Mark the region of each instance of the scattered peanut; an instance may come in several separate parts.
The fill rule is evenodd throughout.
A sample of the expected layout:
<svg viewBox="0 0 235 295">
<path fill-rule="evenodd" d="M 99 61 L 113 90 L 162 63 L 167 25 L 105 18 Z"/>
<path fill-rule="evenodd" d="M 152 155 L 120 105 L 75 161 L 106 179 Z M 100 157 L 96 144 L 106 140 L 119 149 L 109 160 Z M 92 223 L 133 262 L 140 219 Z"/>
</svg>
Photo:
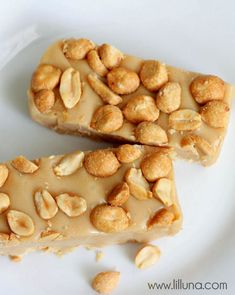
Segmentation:
<svg viewBox="0 0 235 295">
<path fill-rule="evenodd" d="M 120 206 L 124 204 L 128 199 L 130 194 L 129 189 L 129 187 L 126 182 L 122 182 L 114 187 L 114 188 L 109 195 L 107 199 L 108 203 L 113 206 Z"/>
<path fill-rule="evenodd" d="M 157 246 L 151 245 L 144 245 L 137 253 L 135 259 L 135 263 L 136 267 L 140 269 L 144 269 L 153 266 L 159 259 L 161 254 L 160 250 Z"/>
<path fill-rule="evenodd" d="M 87 61 L 89 65 L 92 69 L 95 72 L 99 75 L 103 77 L 104 75 L 105 77 L 108 72 L 108 70 L 107 69 L 102 62 L 98 54 L 97 50 L 93 49 L 94 50 L 89 51 L 87 55 Z"/>
<path fill-rule="evenodd" d="M 121 128 L 123 124 L 123 116 L 121 111 L 118 107 L 111 105 L 106 105 L 98 108 L 95 112 L 92 118 L 91 124 L 91 128 L 95 129 L 100 132 L 109 133 L 113 132 Z"/>
<path fill-rule="evenodd" d="M 144 200 L 148 199 L 152 197 L 152 191 L 151 193 L 149 184 L 143 176 L 141 169 L 131 168 L 129 168 L 126 173 L 125 176 L 125 181 L 126 181 L 128 185 L 130 190 L 130 194 L 134 197 L 139 200 Z"/>
<path fill-rule="evenodd" d="M 167 82 L 160 90 L 157 95 L 156 100 L 157 107 L 163 112 L 168 114 L 172 112 L 177 110 L 180 106 L 181 102 L 181 88 L 179 83 L 175 82 Z"/>
<path fill-rule="evenodd" d="M 11 161 L 12 166 L 21 173 L 30 174 L 31 174 L 38 170 L 40 168 L 36 164 L 31 161 L 27 159 L 23 156 L 20 156 Z"/>
<path fill-rule="evenodd" d="M 164 85 L 168 80 L 168 75 L 166 66 L 158 61 L 152 60 L 148 60 L 143 63 L 140 73 L 140 77 L 141 81 L 146 88 L 151 91 L 156 91 Z"/>
<path fill-rule="evenodd" d="M 106 68 L 111 69 L 119 66 L 124 57 L 124 55 L 116 48 L 108 44 L 103 44 L 98 48 L 98 52 L 100 56 L 102 62 L 105 66 Z"/>
<path fill-rule="evenodd" d="M 138 123 L 144 121 L 154 121 L 158 119 L 159 115 L 159 111 L 156 105 L 154 100 L 151 96 L 143 95 L 138 95 L 140 96 L 135 96 L 129 99 L 123 110 L 124 115 L 127 120 L 133 123 Z"/>
<path fill-rule="evenodd" d="M 6 181 L 8 177 L 9 171 L 6 165 L 2 164 L 0 164 L 0 187 L 2 187 Z"/>
<path fill-rule="evenodd" d="M 120 165 L 115 155 L 112 151 L 106 150 L 96 150 L 85 155 L 84 166 L 88 173 L 94 176 L 101 177 L 107 177 L 112 175 L 116 173 Z"/>
<path fill-rule="evenodd" d="M 76 152 L 68 155 L 62 158 L 62 159 L 54 168 L 54 173 L 58 176 L 67 176 L 72 174 L 76 172 L 82 165 L 84 158 L 84 153 L 80 151 L 78 151 Z"/>
<path fill-rule="evenodd" d="M 178 131 L 192 131 L 198 129 L 201 125 L 201 115 L 195 111 L 194 110 L 186 109 L 181 109 L 171 113 L 169 116 L 169 127 Z"/>
<path fill-rule="evenodd" d="M 9 196 L 5 193 L 0 192 L 0 214 L 7 210 L 9 208 L 10 204 L 10 200 Z"/>
<path fill-rule="evenodd" d="M 145 157 L 141 163 L 141 169 L 146 179 L 151 182 L 155 181 L 159 178 L 165 177 L 168 175 L 172 168 L 172 162 L 168 155 L 159 151 L 160 152 L 155 152 L 150 154 Z"/>
<path fill-rule="evenodd" d="M 215 128 L 225 128 L 227 125 L 229 114 L 230 109 L 228 105 L 225 103 L 221 101 L 210 101 L 203 106 L 200 111 L 201 116 L 203 121 L 209 126 Z"/>
<path fill-rule="evenodd" d="M 84 59 L 89 51 L 95 48 L 95 44 L 90 40 L 86 39 L 81 38 L 83 39 L 69 39 L 64 41 L 62 51 L 63 49 L 63 52 L 67 58 L 75 60 L 79 60 Z"/>
<path fill-rule="evenodd" d="M 225 92 L 225 84 L 223 80 L 222 80 L 218 77 L 210 75 L 205 75 L 207 76 L 199 76 L 195 78 L 192 82 L 190 86 L 190 90 L 193 97 L 199 104 L 203 104 L 208 102 L 209 101 L 217 100 L 221 100 L 224 98 Z"/>
<path fill-rule="evenodd" d="M 115 93 L 120 94 L 129 94 L 133 92 L 139 87 L 140 81 L 138 76 L 135 72 L 122 67 L 117 67 L 119 68 L 115 68 L 108 73 L 107 76 L 107 81 L 109 86 Z"/>
<path fill-rule="evenodd" d="M 92 73 L 88 75 L 88 81 L 93 90 L 101 97 L 104 102 L 112 105 L 116 105 L 122 102 L 122 98 L 118 95 L 113 92 L 98 78 L 96 74 L 95 74 Z"/>
<path fill-rule="evenodd" d="M 168 142 L 168 138 L 166 133 L 165 130 L 158 125 L 154 123 L 150 122 L 142 122 L 136 127 L 135 132 L 135 136 L 137 141 L 143 144 L 152 145 L 159 145 L 164 144 Z"/>
<path fill-rule="evenodd" d="M 141 151 L 140 147 L 133 145 L 128 144 L 124 144 L 124 145 L 119 146 L 116 151 L 116 155 L 118 160 L 122 163 L 130 163 L 134 161 L 140 157 L 141 155 Z"/>
<path fill-rule="evenodd" d="M 92 209 L 90 216 L 90 219 L 95 228 L 99 230 L 100 231 L 108 233 L 120 232 L 126 229 L 130 224 L 130 218 L 128 213 L 121 207 L 117 207 L 111 206 L 104 204 L 100 205 L 99 205 Z"/>
<path fill-rule="evenodd" d="M 81 97 L 82 92 L 81 85 L 80 76 L 79 72 L 75 70 L 72 68 L 67 68 L 63 73 L 61 77 L 61 80 L 59 90 L 61 97 L 66 108 L 70 109 L 74 107 L 77 104 Z"/>
<path fill-rule="evenodd" d="M 60 78 L 61 74 L 61 70 L 53 65 L 52 65 L 43 64 L 39 65 L 35 72 L 34 72 L 32 77 L 31 86 L 33 91 L 37 92 L 44 89 L 51 90 L 52 90 L 58 85 Z"/>
<path fill-rule="evenodd" d="M 167 178 L 159 178 L 155 183 L 152 188 L 153 196 L 158 199 L 167 207 L 171 206 L 173 204 L 172 195 L 173 184 L 171 180 Z"/>
<path fill-rule="evenodd" d="M 34 199 L 37 211 L 40 217 L 45 220 L 53 218 L 57 213 L 58 212 L 58 208 L 56 203 L 54 199 L 51 195 L 47 190 L 40 190 L 42 191 L 37 191 L 34 196 Z"/>
<path fill-rule="evenodd" d="M 34 224 L 30 216 L 20 211 L 14 210 L 10 210 L 7 214 L 7 220 L 10 227 L 12 231 L 16 234 L 20 236 L 31 236 L 34 232 Z"/>
<path fill-rule="evenodd" d="M 56 199 L 57 204 L 61 211 L 62 211 L 67 215 L 70 217 L 76 217 L 84 213 L 87 209 L 87 204 L 85 199 L 76 195 L 71 195 L 67 193 L 64 193 L 57 196 Z"/>
<path fill-rule="evenodd" d="M 97 274 L 93 280 L 92 282 L 92 286 L 95 291 L 101 294 L 109 294 L 117 287 L 120 277 L 120 273 L 115 271 L 105 271 L 107 272 L 102 272 Z"/>
</svg>

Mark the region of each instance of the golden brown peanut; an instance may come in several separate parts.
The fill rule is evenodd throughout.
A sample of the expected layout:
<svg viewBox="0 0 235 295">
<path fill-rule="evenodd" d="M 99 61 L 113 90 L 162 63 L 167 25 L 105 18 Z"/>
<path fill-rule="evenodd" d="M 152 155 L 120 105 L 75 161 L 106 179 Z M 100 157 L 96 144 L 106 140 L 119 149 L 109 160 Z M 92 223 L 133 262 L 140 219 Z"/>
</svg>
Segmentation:
<svg viewBox="0 0 235 295">
<path fill-rule="evenodd" d="M 70 109 L 74 107 L 78 102 L 80 99 L 82 94 L 82 90 L 79 72 L 75 70 L 72 68 L 67 68 L 63 73 L 61 77 L 60 85 L 59 89 L 60 95 L 64 104 L 66 108 Z"/>
<path fill-rule="evenodd" d="M 116 151 L 116 155 L 118 160 L 122 163 L 130 163 L 134 161 L 140 157 L 141 155 L 141 150 L 140 148 L 133 145 L 128 144 L 124 144 L 124 145 L 119 146 Z"/>
<path fill-rule="evenodd" d="M 129 99 L 123 110 L 124 115 L 127 120 L 133 123 L 138 123 L 144 121 L 154 121 L 158 119 L 159 115 L 159 111 L 156 105 L 154 100 L 151 96 L 143 95 L 139 95 L 133 97 Z"/>
<path fill-rule="evenodd" d="M 84 164 L 84 166 L 88 173 L 94 176 L 99 177 L 107 177 L 112 175 L 115 174 L 120 166 L 120 164 L 117 159 L 115 155 L 112 151 L 106 150 L 96 150 L 85 155 Z"/>
<path fill-rule="evenodd" d="M 165 177 L 168 175 L 172 168 L 172 162 L 168 155 L 164 153 L 160 152 L 156 152 L 146 156 L 141 163 L 141 169 L 146 179 L 151 182 L 155 181 L 159 178 Z"/>
<path fill-rule="evenodd" d="M 39 111 L 39 112 L 43 113 L 47 113 L 51 110 L 54 105 L 55 101 L 55 96 L 53 91 L 51 90 L 44 89 L 39 91 L 34 95 L 34 102 L 36 106 Z"/>
<path fill-rule="evenodd" d="M 70 175 L 74 173 L 82 166 L 84 158 L 84 153 L 80 151 L 75 152 L 75 153 L 67 155 L 61 159 L 61 160 L 54 168 L 54 173 L 58 176 L 66 176 Z"/>
<path fill-rule="evenodd" d="M 9 226 L 13 232 L 17 235 L 26 237 L 27 236 L 31 236 L 34 232 L 34 224 L 30 216 L 20 211 L 14 210 L 9 210 L 7 214 L 7 219 Z"/>
<path fill-rule="evenodd" d="M 9 208 L 10 204 L 10 200 L 9 196 L 5 193 L 0 192 L 0 214 L 1 214 L 7 210 Z"/>
<path fill-rule="evenodd" d="M 135 72 L 122 67 L 117 67 L 119 68 L 115 68 L 108 73 L 107 75 L 107 79 L 108 85 L 115 93 L 123 95 L 125 94 L 129 94 L 133 92 L 139 87 L 140 81 L 138 76 Z"/>
<path fill-rule="evenodd" d="M 169 226 L 173 223 L 175 217 L 173 212 L 170 211 L 164 208 L 156 212 L 154 216 L 149 220 L 148 224 L 148 228 L 151 229 L 155 225 L 164 227 Z"/>
<path fill-rule="evenodd" d="M 135 257 L 135 265 L 140 269 L 144 269 L 154 265 L 159 259 L 161 254 L 160 250 L 157 246 L 151 245 L 145 245 L 138 251 Z"/>
<path fill-rule="evenodd" d="M 51 195 L 47 190 L 40 190 L 36 192 L 35 191 L 34 199 L 36 208 L 38 213 L 41 218 L 47 220 L 52 218 L 57 214 L 58 210 L 58 209 L 57 205 L 54 199 Z"/>
<path fill-rule="evenodd" d="M 128 199 L 130 194 L 129 189 L 129 187 L 126 182 L 122 182 L 120 183 L 114 187 L 114 188 L 108 196 L 107 200 L 110 205 L 115 206 L 120 206 L 124 204 Z"/>
<path fill-rule="evenodd" d="M 172 197 L 171 197 L 173 186 L 172 180 L 171 180 L 167 178 L 159 178 L 155 183 L 152 188 L 153 196 L 158 199 L 167 207 L 171 206 L 173 203 Z"/>
<path fill-rule="evenodd" d="M 206 75 L 204 76 L 199 76 L 194 79 L 190 85 L 190 90 L 193 97 L 199 104 L 203 104 L 208 102 L 211 101 L 217 100 L 221 100 L 224 98 L 225 92 L 225 85 L 224 81 L 219 78 L 220 77 L 210 75 Z"/>
<path fill-rule="evenodd" d="M 201 120 L 201 115 L 195 111 L 190 109 L 181 109 L 171 113 L 169 116 L 169 127 L 178 131 L 192 131 L 198 129 L 201 125 L 202 121 Z"/>
<path fill-rule="evenodd" d="M 143 144 L 152 145 L 159 145 L 164 144 L 168 142 L 168 138 L 166 133 L 165 130 L 158 125 L 154 123 L 150 122 L 143 122 L 139 123 L 135 130 L 135 136 L 137 141 Z"/>
<path fill-rule="evenodd" d="M 12 166 L 21 173 L 30 174 L 31 174 L 38 170 L 40 168 L 37 165 L 23 156 L 20 156 L 11 161 Z"/>
<path fill-rule="evenodd" d="M 192 134 L 190 134 L 183 137 L 183 139 L 181 141 L 181 147 L 190 147 L 196 149 L 196 150 L 199 154 L 206 155 L 212 155 L 214 152 L 212 147 L 209 142 L 200 136 Z"/>
<path fill-rule="evenodd" d="M 96 74 L 92 73 L 88 75 L 88 81 L 93 90 L 101 97 L 104 102 L 112 105 L 116 105 L 122 102 L 122 98 L 109 89 L 109 87 L 105 84 L 98 78 Z"/>
<path fill-rule="evenodd" d="M 122 113 L 118 107 L 111 105 L 106 105 L 98 108 L 95 112 L 92 118 L 91 124 L 90 126 L 98 131 L 106 133 L 110 133 L 117 130 L 121 128 L 123 124 L 123 117 Z"/>
<path fill-rule="evenodd" d="M 51 90 L 52 90 L 58 85 L 60 78 L 61 74 L 61 70 L 58 68 L 52 65 L 44 64 L 40 64 L 42 65 L 39 65 L 35 72 L 34 72 L 32 77 L 31 86 L 33 91 L 37 92 L 44 89 Z"/>
<path fill-rule="evenodd" d="M 175 82 L 167 82 L 159 91 L 156 98 L 156 103 L 158 108 L 163 112 L 168 114 L 179 109 L 181 102 L 181 87 L 179 83 Z"/>
<path fill-rule="evenodd" d="M 84 213 L 87 209 L 87 204 L 85 199 L 76 195 L 71 195 L 67 193 L 64 193 L 57 196 L 56 195 L 56 200 L 57 204 L 61 211 L 62 211 L 67 215 L 70 217 L 76 217 Z"/>
<path fill-rule="evenodd" d="M 83 39 L 69 39 L 64 41 L 62 49 L 63 52 L 67 58 L 75 60 L 79 60 L 84 59 L 89 51 L 95 48 L 95 44 L 90 40 L 86 39 L 81 38 Z"/>
<path fill-rule="evenodd" d="M 140 200 L 146 200 L 150 198 L 152 198 L 152 191 L 151 193 L 149 184 L 143 176 L 141 169 L 131 168 L 129 168 L 126 172 L 125 176 L 125 180 L 127 183 L 129 187 L 131 195 L 137 199 Z"/>
<path fill-rule="evenodd" d="M 162 87 L 168 80 L 168 75 L 166 66 L 158 61 L 152 60 L 148 60 L 143 63 L 140 73 L 140 77 L 141 81 L 146 88 L 151 91 L 156 91 Z"/>
<path fill-rule="evenodd" d="M 225 103 L 221 101 L 211 101 L 207 103 L 200 109 L 200 112 L 202 119 L 205 123 L 211 127 L 216 128 L 225 128 L 227 125 L 229 114 L 230 109 L 228 105 Z"/>
<path fill-rule="evenodd" d="M 9 171 L 6 165 L 2 164 L 0 164 L 0 188 L 3 186 L 6 181 L 8 177 Z"/>
<path fill-rule="evenodd" d="M 62 238 L 62 235 L 58 232 L 53 231 L 49 230 L 45 231 L 42 232 L 40 237 L 39 240 L 43 242 L 50 241 L 58 240 L 58 239 Z"/>
<path fill-rule="evenodd" d="M 105 271 L 107 272 L 102 272 L 97 274 L 93 280 L 92 283 L 92 288 L 97 292 L 101 294 L 109 294 L 116 288 L 120 278 L 120 273 L 115 271 Z"/>
<path fill-rule="evenodd" d="M 90 219 L 95 228 L 100 231 L 108 233 L 120 232 L 123 231 L 129 226 L 130 222 L 129 214 L 121 207 L 117 207 L 111 206 L 104 204 L 100 205 L 99 205 L 92 209 L 90 216 Z"/>
<path fill-rule="evenodd" d="M 87 61 L 92 70 L 99 75 L 103 77 L 109 72 L 102 62 L 98 54 L 97 50 L 93 49 L 94 50 L 89 51 L 87 55 Z"/>
<path fill-rule="evenodd" d="M 98 52 L 100 56 L 102 62 L 105 66 L 106 68 L 111 69 L 119 66 L 124 57 L 124 55 L 116 48 L 108 44 L 103 44 L 98 48 Z"/>
</svg>

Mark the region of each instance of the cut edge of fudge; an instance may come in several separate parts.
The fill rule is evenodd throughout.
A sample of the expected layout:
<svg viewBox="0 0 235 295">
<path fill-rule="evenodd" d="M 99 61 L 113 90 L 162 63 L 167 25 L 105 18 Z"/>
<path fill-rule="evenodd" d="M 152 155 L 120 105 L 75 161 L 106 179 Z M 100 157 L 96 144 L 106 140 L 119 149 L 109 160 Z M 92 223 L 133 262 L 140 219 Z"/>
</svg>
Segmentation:
<svg viewBox="0 0 235 295">
<path fill-rule="evenodd" d="M 99 247 L 107 245 L 125 243 L 130 241 L 137 242 L 148 242 L 164 236 L 174 235 L 181 229 L 182 219 L 182 213 L 178 202 L 174 180 L 172 161 L 173 153 L 171 149 L 165 148 L 125 144 L 118 147 L 86 152 L 76 151 L 70 154 L 46 157 L 31 161 L 24 157 L 20 156 L 9 162 L 0 165 L 0 255 L 18 256 L 31 251 L 40 250 L 62 254 L 77 246 Z"/>
</svg>

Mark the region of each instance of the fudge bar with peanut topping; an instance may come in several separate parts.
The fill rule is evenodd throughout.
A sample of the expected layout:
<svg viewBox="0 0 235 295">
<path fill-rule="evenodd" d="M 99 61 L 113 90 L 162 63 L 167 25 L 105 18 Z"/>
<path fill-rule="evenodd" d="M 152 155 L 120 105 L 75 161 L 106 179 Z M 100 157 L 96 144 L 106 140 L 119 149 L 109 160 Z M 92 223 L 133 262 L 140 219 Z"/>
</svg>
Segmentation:
<svg viewBox="0 0 235 295">
<path fill-rule="evenodd" d="M 163 236 L 175 234 L 181 229 L 182 215 L 177 199 L 172 164 L 172 150 L 168 148 L 154 147 L 124 144 L 119 147 L 85 152 L 77 151 L 67 155 L 57 156 L 52 156 L 31 161 L 22 156 L 0 165 L 0 255 L 9 255 L 16 257 L 30 251 L 37 250 L 44 250 L 62 254 L 69 249 L 80 245 L 97 247 L 111 244 L 124 243 L 128 241 L 146 242 Z"/>
<path fill-rule="evenodd" d="M 156 60 L 145 60 L 129 55 L 125 55 L 113 46 L 106 44 L 99 46 L 86 39 L 70 39 L 59 41 L 51 45 L 46 51 L 41 59 L 40 63 L 33 75 L 30 88 L 28 92 L 30 113 L 33 119 L 41 124 L 54 129 L 59 132 L 83 135 L 115 141 L 129 142 L 157 146 L 166 146 L 174 148 L 178 156 L 190 160 L 197 161 L 206 166 L 215 162 L 219 154 L 227 128 L 231 102 L 232 87 L 217 76 L 200 74 L 186 71 L 166 65 Z"/>
</svg>

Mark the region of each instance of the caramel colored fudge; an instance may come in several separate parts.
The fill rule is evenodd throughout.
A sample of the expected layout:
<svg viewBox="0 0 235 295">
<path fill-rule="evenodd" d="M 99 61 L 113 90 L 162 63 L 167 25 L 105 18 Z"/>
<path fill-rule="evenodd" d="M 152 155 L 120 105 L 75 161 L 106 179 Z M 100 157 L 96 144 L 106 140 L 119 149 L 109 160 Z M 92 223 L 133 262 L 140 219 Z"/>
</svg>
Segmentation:
<svg viewBox="0 0 235 295">
<path fill-rule="evenodd" d="M 28 92 L 30 113 L 33 119 L 43 125 L 62 133 L 69 133 L 116 141 L 139 143 L 148 145 L 173 147 L 179 157 L 198 162 L 206 166 L 215 162 L 219 154 L 227 128 L 231 102 L 232 86 L 226 83 L 218 77 L 211 75 L 204 75 L 186 71 L 166 65 L 156 60 L 145 60 L 129 55 L 125 55 L 113 46 L 106 44 L 99 46 L 86 39 L 71 39 L 56 42 L 48 48 L 42 57 L 39 65 L 32 77 L 30 88 Z"/>
<path fill-rule="evenodd" d="M 152 147 L 126 144 L 115 148 L 84 152 L 79 151 L 66 155 L 52 156 L 31 161 L 22 156 L 0 166 L 0 255 L 9 255 L 16 257 L 30 251 L 37 250 L 46 250 L 61 254 L 72 248 L 80 245 L 97 247 L 111 244 L 124 243 L 128 241 L 146 242 L 163 236 L 172 235 L 178 232 L 181 227 L 182 217 L 176 194 L 172 164 L 172 151 L 167 148 Z"/>
</svg>

